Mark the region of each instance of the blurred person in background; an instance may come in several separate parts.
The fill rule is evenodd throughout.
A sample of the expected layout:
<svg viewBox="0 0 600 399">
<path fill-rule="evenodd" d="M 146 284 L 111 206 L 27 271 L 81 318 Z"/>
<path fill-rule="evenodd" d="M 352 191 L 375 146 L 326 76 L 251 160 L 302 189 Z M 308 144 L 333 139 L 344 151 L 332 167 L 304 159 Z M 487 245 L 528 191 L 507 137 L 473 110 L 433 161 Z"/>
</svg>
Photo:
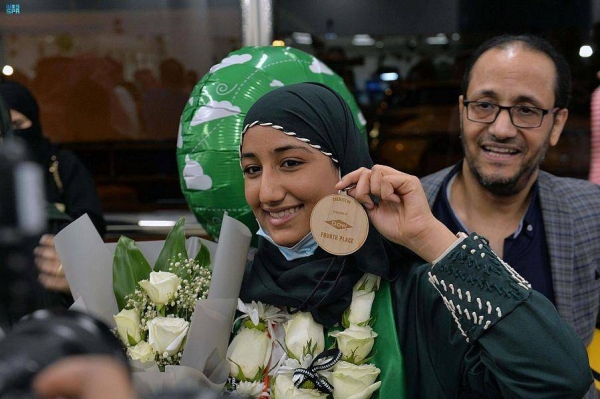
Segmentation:
<svg viewBox="0 0 600 399">
<path fill-rule="evenodd" d="M 67 137 L 67 141 L 102 141 L 141 138 L 141 127 L 139 115 L 139 101 L 135 101 L 137 93 L 131 92 L 132 86 L 124 79 L 122 63 L 110 57 L 102 57 L 86 54 L 73 59 L 71 66 L 69 84 L 60 88 L 66 95 L 64 106 L 65 110 L 64 125 L 64 132 L 53 133 L 53 136 Z"/>
<path fill-rule="evenodd" d="M 160 63 L 160 86 L 148 88 L 142 95 L 142 112 L 147 135 L 149 139 L 176 139 L 178 130 L 180 117 L 190 94 L 184 66 L 178 61 L 172 58 L 168 58 Z"/>
<path fill-rule="evenodd" d="M 61 295 L 48 295 L 47 306 L 67 305 L 72 301 L 70 290 L 54 247 L 54 235 L 71 221 L 87 213 L 101 235 L 105 234 L 105 225 L 100 203 L 92 177 L 80 160 L 73 153 L 61 149 L 44 136 L 39 119 L 39 110 L 37 102 L 28 89 L 16 82 L 4 81 L 0 83 L 0 94 L 10 111 L 14 135 L 25 143 L 32 159 L 40 165 L 44 171 L 46 197 L 48 205 L 49 231 L 40 239 L 39 246 L 35 249 L 36 265 L 39 270 L 39 281 L 48 290 Z"/>
<path fill-rule="evenodd" d="M 506 36 L 493 38 L 481 45 L 474 53 L 464 75 L 462 93 L 459 99 L 461 137 L 465 158 L 458 164 L 421 179 L 434 215 L 452 231 L 477 231 L 488 239 L 493 250 L 554 304 L 562 318 L 575 330 L 587 347 L 592 342 L 600 300 L 600 187 L 583 180 L 554 176 L 539 169 L 548 148 L 557 144 L 568 117 L 568 104 L 571 86 L 570 70 L 566 60 L 545 40 L 530 35 Z M 592 386 L 586 398 L 597 397 Z"/>
</svg>

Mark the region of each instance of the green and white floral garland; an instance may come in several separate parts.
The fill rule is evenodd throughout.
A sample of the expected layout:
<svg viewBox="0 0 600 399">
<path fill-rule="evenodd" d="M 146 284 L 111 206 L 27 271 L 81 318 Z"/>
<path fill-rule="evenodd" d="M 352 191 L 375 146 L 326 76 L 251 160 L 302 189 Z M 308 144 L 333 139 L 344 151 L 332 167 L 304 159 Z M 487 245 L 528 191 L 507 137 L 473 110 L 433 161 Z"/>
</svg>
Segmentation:
<svg viewBox="0 0 600 399">
<path fill-rule="evenodd" d="M 239 301 L 238 309 L 243 313 L 233 325 L 241 325 L 226 352 L 230 365 L 230 378 L 227 385 L 228 390 L 254 398 L 272 398 L 276 399 L 299 398 L 335 398 L 367 399 L 380 388 L 381 382 L 376 381 L 381 370 L 369 363 L 370 355 L 377 334 L 371 327 L 374 321 L 370 311 L 380 282 L 380 277 L 366 273 L 354 286 L 351 305 L 344 313 L 342 323 L 344 330 L 330 332 L 329 336 L 336 339 L 336 349 L 326 349 L 324 327 L 314 321 L 310 312 L 300 312 L 292 315 L 276 307 L 255 302 L 248 304 Z"/>
</svg>

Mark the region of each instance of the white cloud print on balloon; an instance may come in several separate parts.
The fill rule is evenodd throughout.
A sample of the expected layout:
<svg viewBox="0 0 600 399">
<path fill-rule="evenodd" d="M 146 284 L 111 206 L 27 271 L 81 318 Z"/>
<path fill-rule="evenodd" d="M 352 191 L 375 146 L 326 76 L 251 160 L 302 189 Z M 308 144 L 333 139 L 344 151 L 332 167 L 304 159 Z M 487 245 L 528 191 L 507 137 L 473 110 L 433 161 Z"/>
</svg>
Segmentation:
<svg viewBox="0 0 600 399">
<path fill-rule="evenodd" d="M 186 165 L 183 170 L 183 177 L 187 188 L 195 190 L 209 190 L 212 186 L 212 181 L 211 177 L 205 174 L 201 165 L 196 161 L 191 160 L 189 155 L 186 155 L 185 161 Z"/>
<path fill-rule="evenodd" d="M 309 67 L 310 71 L 316 74 L 321 74 L 319 73 L 330 75 L 334 75 L 334 72 L 322 62 L 315 58 L 313 58 L 313 61 Z"/>
<path fill-rule="evenodd" d="M 241 111 L 240 107 L 235 106 L 228 101 L 216 101 L 212 100 L 197 110 L 192 119 L 189 125 L 194 126 L 214 120 L 239 114 Z M 211 177 L 205 174 L 202 167 L 197 161 L 191 160 L 190 156 L 186 154 L 185 162 L 185 166 L 183 170 L 183 176 L 187 189 L 198 190 L 209 190 L 212 186 L 212 181 Z M 182 147 L 181 123 L 178 134 L 178 147 Z"/>
<path fill-rule="evenodd" d="M 241 111 L 240 107 L 234 105 L 228 101 L 218 101 L 212 100 L 199 108 L 194 114 L 193 118 L 190 122 L 190 126 L 194 126 L 214 120 L 236 115 L 240 113 Z M 182 125 L 180 122 L 178 131 L 177 148 L 183 148 Z"/>
<path fill-rule="evenodd" d="M 252 55 L 248 54 L 242 54 L 238 55 L 233 55 L 225 58 L 219 63 L 215 65 L 210 68 L 210 72 L 213 73 L 223 68 L 233 65 L 246 63 L 252 59 Z"/>
</svg>

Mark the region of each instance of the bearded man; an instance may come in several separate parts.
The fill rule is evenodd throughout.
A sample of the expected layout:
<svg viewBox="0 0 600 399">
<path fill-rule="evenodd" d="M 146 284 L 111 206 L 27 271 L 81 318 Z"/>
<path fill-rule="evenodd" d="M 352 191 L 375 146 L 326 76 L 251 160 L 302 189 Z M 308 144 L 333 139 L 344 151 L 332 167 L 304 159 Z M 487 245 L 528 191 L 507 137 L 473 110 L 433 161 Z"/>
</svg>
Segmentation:
<svg viewBox="0 0 600 399">
<path fill-rule="evenodd" d="M 570 70 L 567 61 L 545 40 L 530 35 L 514 36 L 505 35 L 490 39 L 475 51 L 465 73 L 459 103 L 462 144 L 465 156 L 459 164 L 423 178 L 422 182 L 435 216 L 453 231 L 477 232 L 488 238 L 494 251 L 556 306 L 560 315 L 579 335 L 586 346 L 592 341 L 600 302 L 600 186 L 578 179 L 557 177 L 539 169 L 549 147 L 557 144 L 568 117 L 568 103 L 571 86 Z M 586 397 L 596 398 L 593 387 Z"/>
</svg>

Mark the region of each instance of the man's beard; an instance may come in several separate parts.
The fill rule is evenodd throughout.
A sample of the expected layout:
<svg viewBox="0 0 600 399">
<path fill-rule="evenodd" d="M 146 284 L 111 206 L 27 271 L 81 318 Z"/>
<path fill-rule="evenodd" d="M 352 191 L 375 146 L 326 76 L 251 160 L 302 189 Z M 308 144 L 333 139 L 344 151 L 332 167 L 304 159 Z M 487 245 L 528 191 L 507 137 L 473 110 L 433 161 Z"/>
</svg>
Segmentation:
<svg viewBox="0 0 600 399">
<path fill-rule="evenodd" d="M 481 167 L 475 156 L 469 151 L 464 138 L 464 133 L 461 132 L 461 139 L 466 161 L 470 171 L 484 189 L 493 194 L 500 197 L 506 197 L 514 195 L 522 191 L 527 185 L 532 175 L 536 173 L 544 159 L 549 145 L 550 135 L 548 135 L 542 147 L 536 157 L 530 159 L 521 165 L 520 169 L 512 176 L 505 177 L 493 176 L 485 176 Z"/>
</svg>

